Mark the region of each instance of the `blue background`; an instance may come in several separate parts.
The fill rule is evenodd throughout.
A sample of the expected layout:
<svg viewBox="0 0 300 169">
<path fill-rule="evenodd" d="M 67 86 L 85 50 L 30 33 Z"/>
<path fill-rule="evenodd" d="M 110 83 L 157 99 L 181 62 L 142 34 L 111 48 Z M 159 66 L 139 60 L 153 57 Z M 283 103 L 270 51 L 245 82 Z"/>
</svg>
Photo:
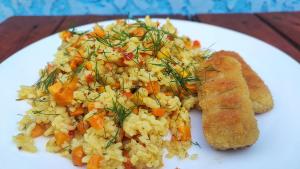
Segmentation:
<svg viewBox="0 0 300 169">
<path fill-rule="evenodd" d="M 128 14 L 130 11 L 130 15 L 160 14 L 178 14 L 191 15 L 197 13 L 223 13 L 256 12 L 286 11 L 300 11 L 300 0 L 0 0 L 0 22 L 11 16 L 18 15 L 73 15 L 96 14 L 105 14 L 109 15 L 116 14 Z"/>
</svg>

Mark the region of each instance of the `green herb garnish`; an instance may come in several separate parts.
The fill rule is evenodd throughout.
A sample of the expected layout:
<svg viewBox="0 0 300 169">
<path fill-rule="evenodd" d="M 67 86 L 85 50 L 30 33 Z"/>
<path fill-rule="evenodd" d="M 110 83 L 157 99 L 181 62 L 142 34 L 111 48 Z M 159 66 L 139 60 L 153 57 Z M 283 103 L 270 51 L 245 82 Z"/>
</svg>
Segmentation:
<svg viewBox="0 0 300 169">
<path fill-rule="evenodd" d="M 37 114 L 46 115 L 58 115 L 60 114 L 50 113 L 43 113 L 43 111 L 32 111 L 33 114 Z"/>
<path fill-rule="evenodd" d="M 190 92 L 190 88 L 189 90 L 186 85 L 189 82 L 199 81 L 199 79 L 197 77 L 193 76 L 191 72 L 188 72 L 188 75 L 184 77 L 174 69 L 171 63 L 174 61 L 167 59 L 161 59 L 162 63 L 163 64 L 152 64 L 154 65 L 164 67 L 164 74 L 172 77 L 173 79 L 172 83 L 173 82 L 175 82 L 177 86 L 182 88 L 183 89 L 188 92 Z M 187 67 L 184 67 L 183 70 L 186 71 L 187 69 Z"/>
<path fill-rule="evenodd" d="M 200 148 L 201 148 L 200 144 L 197 142 L 195 142 L 191 141 L 192 144 Z"/>
<path fill-rule="evenodd" d="M 116 133 L 115 134 L 107 143 L 105 147 L 105 149 L 106 149 L 116 142 L 117 140 L 117 139 L 119 132 L 120 129 L 118 128 Z"/>
<path fill-rule="evenodd" d="M 38 81 L 35 85 L 37 88 L 41 88 L 47 92 L 48 92 L 48 87 L 52 85 L 54 83 L 57 76 L 59 72 L 59 71 L 60 70 L 56 69 L 54 70 L 50 73 L 47 75 L 46 76 L 46 71 L 42 71 L 42 75 Z"/>
<path fill-rule="evenodd" d="M 121 127 L 122 127 L 125 120 L 132 112 L 131 110 L 125 107 L 117 101 L 113 100 L 113 106 L 111 108 L 107 108 L 107 110 L 112 112 L 115 113 L 115 119 L 117 124 Z"/>
</svg>

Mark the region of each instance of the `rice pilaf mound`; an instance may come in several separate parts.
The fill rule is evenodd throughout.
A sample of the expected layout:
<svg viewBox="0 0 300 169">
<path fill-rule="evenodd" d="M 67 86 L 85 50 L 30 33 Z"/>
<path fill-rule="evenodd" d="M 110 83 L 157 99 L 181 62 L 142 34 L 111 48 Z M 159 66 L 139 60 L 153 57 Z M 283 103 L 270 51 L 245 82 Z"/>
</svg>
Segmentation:
<svg viewBox="0 0 300 169">
<path fill-rule="evenodd" d="M 35 153 L 34 138 L 41 136 L 48 136 L 49 140 L 45 146 L 48 151 L 58 153 L 71 159 L 75 166 L 85 166 L 89 169 L 142 168 L 163 168 L 163 149 L 167 148 L 169 157 L 178 156 L 182 158 L 188 157 L 187 152 L 191 145 L 191 128 L 189 110 L 193 108 L 197 102 L 197 90 L 196 83 L 200 80 L 195 77 L 194 72 L 203 60 L 203 52 L 198 41 L 192 41 L 187 37 L 177 35 L 176 29 L 167 18 L 165 25 L 161 26 L 146 16 L 145 21 L 137 20 L 132 23 L 128 23 L 124 20 L 118 20 L 114 23 L 104 28 L 96 24 L 91 32 L 77 32 L 73 30 L 60 32 L 62 43 L 57 52 L 54 61 L 48 64 L 40 73 L 40 78 L 37 83 L 31 86 L 21 86 L 19 93 L 19 99 L 28 101 L 32 108 L 26 112 L 19 124 L 20 133 L 13 138 L 19 149 Z"/>
</svg>

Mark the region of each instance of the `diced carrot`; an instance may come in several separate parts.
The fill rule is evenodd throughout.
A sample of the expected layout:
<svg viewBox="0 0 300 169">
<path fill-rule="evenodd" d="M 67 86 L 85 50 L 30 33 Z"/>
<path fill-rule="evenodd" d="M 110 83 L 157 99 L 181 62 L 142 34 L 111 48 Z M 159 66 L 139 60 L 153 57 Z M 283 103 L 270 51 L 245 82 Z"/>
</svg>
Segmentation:
<svg viewBox="0 0 300 169">
<path fill-rule="evenodd" d="M 132 109 L 134 110 L 132 111 L 134 114 L 138 114 L 139 113 L 139 109 L 138 108 L 134 108 L 136 109 Z"/>
<path fill-rule="evenodd" d="M 133 165 L 130 160 L 129 153 L 128 151 L 123 151 L 123 154 L 126 159 L 126 161 L 124 163 L 124 168 L 127 169 L 134 169 Z"/>
<path fill-rule="evenodd" d="M 64 41 L 66 41 L 70 39 L 72 35 L 73 34 L 69 31 L 63 31 L 61 32 L 60 33 L 60 38 Z"/>
<path fill-rule="evenodd" d="M 103 93 L 105 91 L 105 87 L 103 86 L 99 86 L 97 89 L 97 90 L 99 93 Z"/>
<path fill-rule="evenodd" d="M 71 154 L 72 156 L 72 161 L 75 166 L 81 166 L 83 165 L 82 160 L 82 159 L 85 155 L 83 149 L 83 147 L 81 146 L 79 146 L 73 149 Z"/>
<path fill-rule="evenodd" d="M 185 85 L 190 91 L 194 92 L 197 92 L 197 85 L 195 84 L 187 84 Z"/>
<path fill-rule="evenodd" d="M 82 135 L 85 133 L 87 128 L 88 128 L 88 124 L 84 121 L 79 121 L 76 127 L 79 134 Z"/>
<path fill-rule="evenodd" d="M 44 133 L 46 129 L 44 125 L 40 124 L 37 123 L 33 129 L 32 129 L 31 133 L 31 137 L 35 138 L 40 136 L 44 134 L 42 133 Z"/>
<path fill-rule="evenodd" d="M 100 160 L 101 162 L 102 158 L 100 155 L 99 155 L 96 154 L 92 155 L 87 164 L 87 169 L 99 169 L 100 165 Z"/>
<path fill-rule="evenodd" d="M 72 70 L 75 70 L 77 66 L 77 62 L 76 64 L 75 60 L 71 60 L 70 63 L 69 63 Z"/>
<path fill-rule="evenodd" d="M 92 63 L 89 61 L 85 63 L 85 68 L 88 70 L 92 70 Z"/>
<path fill-rule="evenodd" d="M 193 48 L 200 48 L 201 46 L 201 45 L 200 41 L 196 40 L 194 41 L 193 42 Z"/>
<path fill-rule="evenodd" d="M 49 91 L 51 95 L 55 95 L 57 93 L 61 92 L 61 91 L 63 88 L 63 86 L 61 82 L 57 82 L 52 85 L 48 87 L 48 91 Z"/>
<path fill-rule="evenodd" d="M 95 110 L 95 103 L 93 102 L 89 102 L 87 105 L 87 107 L 89 112 L 93 110 L 94 108 Z"/>
<path fill-rule="evenodd" d="M 130 92 L 123 92 L 123 95 L 127 97 L 128 98 L 132 97 L 133 94 Z"/>
<path fill-rule="evenodd" d="M 75 111 L 71 112 L 70 113 L 71 116 L 76 116 L 80 115 L 84 113 L 84 109 L 80 106 L 78 107 L 77 107 Z"/>
<path fill-rule="evenodd" d="M 146 88 L 148 92 L 148 94 L 153 94 L 151 93 L 156 94 L 160 91 L 160 86 L 158 82 L 156 81 L 151 81 L 146 84 Z"/>
<path fill-rule="evenodd" d="M 54 96 L 54 98 L 57 104 L 61 106 L 66 106 L 70 104 L 72 102 L 73 98 L 73 91 L 72 91 L 69 89 L 63 89 L 62 92 L 56 93 Z"/>
<path fill-rule="evenodd" d="M 137 27 L 139 28 L 134 29 L 130 34 L 133 36 L 141 37 L 142 36 L 145 34 L 145 29 L 143 28 Z"/>
<path fill-rule="evenodd" d="M 116 82 L 111 86 L 115 89 L 119 89 L 121 85 L 120 84 L 119 82 Z"/>
<path fill-rule="evenodd" d="M 164 108 L 154 108 L 156 109 L 152 109 L 152 114 L 155 116 L 160 117 L 164 115 L 166 111 Z"/>
<path fill-rule="evenodd" d="M 178 127 L 178 132 L 179 130 L 180 135 L 178 139 L 182 141 L 189 141 L 191 138 L 191 134 L 190 127 L 186 125 L 182 125 Z"/>
<path fill-rule="evenodd" d="M 54 135 L 56 143 L 58 146 L 62 146 L 65 142 L 69 142 L 70 140 L 70 136 L 68 134 L 58 131 L 59 132 L 55 132 Z"/>
<path fill-rule="evenodd" d="M 71 82 L 66 84 L 66 88 L 70 89 L 71 90 L 75 90 L 77 87 L 78 78 L 76 77 L 75 77 L 70 81 Z"/>
<path fill-rule="evenodd" d="M 94 82 L 94 76 L 91 74 L 89 74 L 85 76 L 85 79 L 88 84 Z"/>
<path fill-rule="evenodd" d="M 92 127 L 96 129 L 100 129 L 103 128 L 104 124 L 104 113 L 100 113 L 95 115 L 94 115 L 88 119 L 88 121 L 91 126 Z"/>
<path fill-rule="evenodd" d="M 70 64 L 71 69 L 74 70 L 83 62 L 83 58 L 80 56 L 78 55 L 76 56 L 70 60 L 69 64 Z"/>
<path fill-rule="evenodd" d="M 50 86 L 48 89 L 50 93 L 54 98 L 58 105 L 63 106 L 65 106 L 71 103 L 73 99 L 73 93 L 74 91 L 77 87 L 77 78 L 73 78 L 71 82 L 64 85 L 63 85 L 59 82 L 56 83 Z"/>
<path fill-rule="evenodd" d="M 102 38 L 105 36 L 105 32 L 103 28 L 98 25 L 96 25 L 93 29 L 93 33 L 92 31 L 91 35 L 94 36 Z"/>
</svg>

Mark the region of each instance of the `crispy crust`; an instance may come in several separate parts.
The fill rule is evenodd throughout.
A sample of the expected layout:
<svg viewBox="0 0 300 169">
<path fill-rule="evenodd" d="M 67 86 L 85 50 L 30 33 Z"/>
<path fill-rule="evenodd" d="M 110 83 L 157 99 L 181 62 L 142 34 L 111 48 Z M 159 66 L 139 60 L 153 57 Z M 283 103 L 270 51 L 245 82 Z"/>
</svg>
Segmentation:
<svg viewBox="0 0 300 169">
<path fill-rule="evenodd" d="M 234 58 L 240 62 L 242 68 L 242 72 L 248 86 L 253 107 L 255 113 L 263 113 L 268 111 L 272 109 L 273 107 L 273 100 L 270 91 L 263 81 L 258 75 L 243 59 L 240 55 L 234 52 L 228 51 L 220 51 L 215 53 L 212 55 L 216 57 L 223 56 L 230 57 Z"/>
<path fill-rule="evenodd" d="M 203 80 L 199 88 L 199 104 L 202 109 L 202 119 L 204 136 L 209 144 L 216 149 L 223 150 L 241 148 L 254 144 L 258 138 L 259 132 L 253 110 L 251 100 L 250 100 L 248 88 L 245 80 L 242 75 L 240 63 L 234 59 L 229 57 L 216 57 L 212 56 L 205 64 L 203 69 L 198 72 L 198 76 Z"/>
</svg>

